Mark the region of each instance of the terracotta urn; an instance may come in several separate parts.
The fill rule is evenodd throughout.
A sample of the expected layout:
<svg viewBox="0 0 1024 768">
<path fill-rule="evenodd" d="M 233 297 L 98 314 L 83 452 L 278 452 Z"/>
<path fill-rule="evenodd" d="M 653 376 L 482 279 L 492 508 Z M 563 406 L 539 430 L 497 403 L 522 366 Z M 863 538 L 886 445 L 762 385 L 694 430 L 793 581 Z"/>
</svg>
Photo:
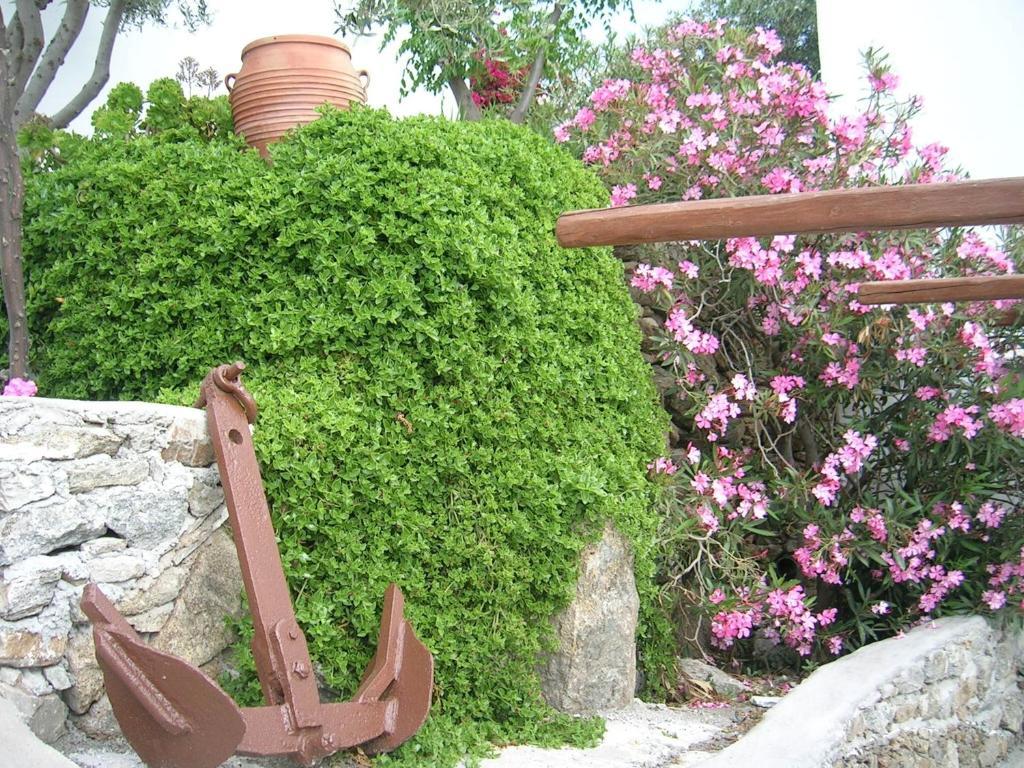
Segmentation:
<svg viewBox="0 0 1024 768">
<path fill-rule="evenodd" d="M 333 38 L 308 35 L 279 35 L 258 39 L 246 45 L 242 52 L 242 66 L 239 72 L 227 75 L 225 80 L 233 115 L 235 132 L 244 137 L 248 144 L 267 156 L 267 145 L 277 140 L 292 128 L 311 122 L 319 116 L 315 109 L 326 102 L 344 110 L 353 102 L 365 103 L 369 77 L 365 69 L 356 70 L 352 65 L 350 48 Z"/>
</svg>

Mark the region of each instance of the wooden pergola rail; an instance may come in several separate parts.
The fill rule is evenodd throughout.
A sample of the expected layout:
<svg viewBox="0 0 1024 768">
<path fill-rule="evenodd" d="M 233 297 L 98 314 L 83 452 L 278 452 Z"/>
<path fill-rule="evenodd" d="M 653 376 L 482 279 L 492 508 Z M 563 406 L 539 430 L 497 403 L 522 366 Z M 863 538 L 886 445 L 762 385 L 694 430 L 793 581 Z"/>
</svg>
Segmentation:
<svg viewBox="0 0 1024 768">
<path fill-rule="evenodd" d="M 577 211 L 560 215 L 556 227 L 557 240 L 564 247 L 602 246 L 801 233 L 833 233 L 975 225 L 1024 223 L 1024 177 L 991 180 L 869 188 L 717 199 Z"/>
<path fill-rule="evenodd" d="M 556 225 L 556 238 L 562 247 L 604 246 L 786 234 L 815 234 L 1024 223 L 1024 176 L 1002 179 L 742 197 L 576 211 L 561 214 Z M 857 300 L 864 304 L 896 304 L 930 302 L 1024 299 L 1024 276 L 1005 276 L 870 282 L 860 284 Z"/>
</svg>

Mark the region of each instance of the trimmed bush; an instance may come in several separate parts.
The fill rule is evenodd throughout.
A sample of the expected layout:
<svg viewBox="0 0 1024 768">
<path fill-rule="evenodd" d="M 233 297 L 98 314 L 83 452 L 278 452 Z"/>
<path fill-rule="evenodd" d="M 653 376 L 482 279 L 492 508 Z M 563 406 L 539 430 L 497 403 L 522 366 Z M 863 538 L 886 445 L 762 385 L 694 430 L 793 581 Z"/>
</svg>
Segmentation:
<svg viewBox="0 0 1024 768">
<path fill-rule="evenodd" d="M 361 109 L 327 114 L 274 149 L 272 167 L 230 143 L 170 137 L 82 141 L 63 153 L 63 166 L 28 179 L 26 244 L 40 391 L 46 395 L 81 398 L 151 398 L 189 403 L 210 366 L 241 357 L 251 365 L 247 382 L 263 409 L 255 440 L 299 620 L 327 685 L 349 696 L 374 650 L 383 588 L 393 579 L 406 591 L 408 613 L 437 660 L 435 704 L 426 730 L 396 755 L 416 765 L 448 764 L 490 741 L 586 741 L 600 725 L 555 715 L 540 702 L 534 659 L 551 638 L 548 620 L 570 597 L 579 551 L 609 517 L 635 542 L 648 681 L 661 680 L 665 632 L 655 609 L 653 492 L 643 467 L 660 450 L 666 420 L 659 411 L 619 265 L 606 250 L 563 251 L 554 243 L 553 221 L 563 210 L 604 205 L 607 197 L 599 182 L 559 148 L 509 122 L 457 123 L 428 117 L 396 121 L 383 112 Z M 248 702 L 254 690 L 251 672 L 233 690 Z"/>
</svg>

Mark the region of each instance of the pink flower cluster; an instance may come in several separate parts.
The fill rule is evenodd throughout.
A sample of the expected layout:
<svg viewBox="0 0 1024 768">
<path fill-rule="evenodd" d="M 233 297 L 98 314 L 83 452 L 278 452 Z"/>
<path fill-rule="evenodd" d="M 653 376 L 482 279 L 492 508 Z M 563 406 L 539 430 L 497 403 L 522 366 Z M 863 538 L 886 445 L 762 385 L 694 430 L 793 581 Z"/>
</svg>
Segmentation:
<svg viewBox="0 0 1024 768">
<path fill-rule="evenodd" d="M 675 340 L 682 344 L 694 354 L 711 355 L 715 353 L 719 345 L 718 339 L 712 334 L 699 330 L 688 316 L 686 307 L 680 306 L 672 310 L 665 323 L 665 327 L 672 332 Z"/>
<path fill-rule="evenodd" d="M 3 391 L 3 396 L 26 397 L 36 396 L 38 389 L 34 381 L 18 378 L 12 378 L 6 384 Z"/>
<path fill-rule="evenodd" d="M 655 290 L 659 285 L 667 289 L 672 289 L 674 280 L 674 276 L 671 271 L 662 267 L 653 267 L 647 264 L 638 264 L 630 284 L 645 293 L 649 293 Z"/>
<path fill-rule="evenodd" d="M 928 432 L 928 439 L 933 442 L 946 442 L 954 433 L 955 429 L 959 429 L 965 439 L 970 440 L 979 432 L 983 425 L 981 421 L 974 417 L 981 409 L 976 405 L 965 407 L 953 404 L 946 407 L 937 415 Z"/>
<path fill-rule="evenodd" d="M 1010 303 L 875 308 L 856 301 L 861 281 L 1016 273 L 1023 249 L 1001 248 L 970 231 L 735 237 L 722 243 L 692 241 L 673 245 L 671 262 L 640 264 L 630 281 L 663 324 L 656 348 L 679 388 L 673 415 L 687 449 L 675 445 L 678 469 L 671 481 L 694 548 L 713 547 L 724 556 L 671 559 L 697 564 L 700 585 L 712 585 L 712 634 L 717 648 L 732 649 L 755 632 L 809 654 L 815 645 L 835 654 L 862 635 L 847 630 L 855 622 L 885 633 L 969 599 L 991 611 L 1024 603 L 1024 566 L 1004 555 L 1024 547 L 1020 521 L 1012 523 L 1024 488 L 1024 398 L 1015 349 L 1024 348 L 1020 327 L 995 330 L 992 323 Z M 629 53 L 629 71 L 602 84 L 556 132 L 605 182 L 616 205 L 955 180 L 942 145 L 915 146 L 910 121 L 921 102 L 897 97 L 898 78 L 877 58 L 871 60 L 863 109 L 848 115 L 831 115 L 827 91 L 804 67 L 777 60 L 780 42 L 770 30 L 739 33 L 720 23 L 684 21 L 665 29 Z M 770 557 L 781 545 L 803 579 L 841 585 L 850 597 L 842 612 L 816 613 L 808 593 L 791 585 L 773 590 Z"/>
<path fill-rule="evenodd" d="M 812 490 L 813 495 L 824 507 L 832 506 L 835 502 L 842 483 L 840 468 L 845 475 L 854 476 L 860 472 L 864 462 L 877 447 L 877 438 L 873 435 L 862 436 L 856 430 L 849 430 L 843 435 L 845 444 L 837 451 L 828 455 L 821 468 L 822 479 Z"/>
<path fill-rule="evenodd" d="M 1017 398 L 996 404 L 989 409 L 989 417 L 996 426 L 1015 437 L 1024 438 L 1024 399 Z"/>
<path fill-rule="evenodd" d="M 762 589 L 742 600 L 741 606 L 730 610 L 717 612 L 712 618 L 711 625 L 712 642 L 717 648 L 728 649 L 738 640 L 749 638 L 755 628 L 759 628 L 762 636 L 769 641 L 786 644 L 803 656 L 810 656 L 819 630 L 834 623 L 838 614 L 837 608 L 831 608 L 815 613 L 808 607 L 808 598 L 800 584 L 788 588 Z M 842 637 L 835 635 L 828 639 L 828 646 L 833 655 L 839 655 L 843 646 Z"/>
</svg>

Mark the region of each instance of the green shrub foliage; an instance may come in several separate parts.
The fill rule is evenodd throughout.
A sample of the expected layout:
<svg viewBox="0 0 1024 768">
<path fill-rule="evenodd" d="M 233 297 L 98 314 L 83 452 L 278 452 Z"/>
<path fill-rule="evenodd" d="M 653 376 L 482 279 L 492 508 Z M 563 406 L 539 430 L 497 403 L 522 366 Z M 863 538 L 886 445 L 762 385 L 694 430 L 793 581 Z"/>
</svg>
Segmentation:
<svg viewBox="0 0 1024 768">
<path fill-rule="evenodd" d="M 534 659 L 551 640 L 548 619 L 570 596 L 579 551 L 609 517 L 633 539 L 644 610 L 642 639 L 648 682 L 661 680 L 663 626 L 656 617 L 653 555 L 656 521 L 644 463 L 661 449 L 664 428 L 619 265 L 606 249 L 558 249 L 552 227 L 560 211 L 606 204 L 605 190 L 575 160 L 527 130 L 503 121 L 464 124 L 429 117 L 395 121 L 383 111 L 330 112 L 275 148 L 272 165 L 230 143 L 175 136 L 81 141 L 63 154 L 60 166 L 28 179 L 26 243 L 40 390 L 46 396 L 191 400 L 210 366 L 242 357 L 251 367 L 246 381 L 263 409 L 255 439 L 297 613 L 327 685 L 350 696 L 375 646 L 382 595 L 391 579 L 405 589 L 408 613 L 438 662 L 434 709 L 426 730 L 396 755 L 417 765 L 445 764 L 491 740 L 578 741 L 594 737 L 600 724 L 556 716 L 540 703 Z M 251 673 L 232 688 L 251 702 Z"/>
</svg>

